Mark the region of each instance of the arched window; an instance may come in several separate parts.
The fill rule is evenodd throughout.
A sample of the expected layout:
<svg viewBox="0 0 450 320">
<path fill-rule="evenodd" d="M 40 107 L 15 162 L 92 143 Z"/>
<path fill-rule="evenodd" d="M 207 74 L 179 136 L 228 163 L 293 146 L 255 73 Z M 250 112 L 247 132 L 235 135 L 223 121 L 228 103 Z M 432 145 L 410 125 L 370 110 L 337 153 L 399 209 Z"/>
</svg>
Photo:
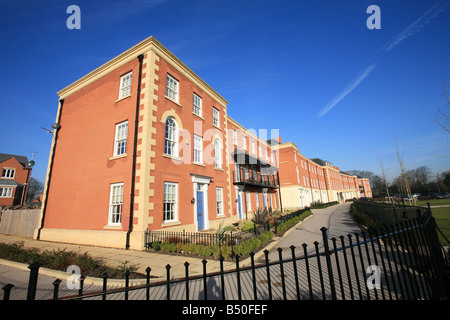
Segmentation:
<svg viewBox="0 0 450 320">
<path fill-rule="evenodd" d="M 222 162 L 221 149 L 220 144 L 218 139 L 217 138 L 214 142 L 214 153 L 215 167 L 217 168 L 221 168 L 222 166 Z"/>
<path fill-rule="evenodd" d="M 177 140 L 178 138 L 177 128 L 175 120 L 171 117 L 168 117 L 165 124 L 165 149 L 164 153 L 168 155 L 174 156 L 178 156 Z"/>
</svg>

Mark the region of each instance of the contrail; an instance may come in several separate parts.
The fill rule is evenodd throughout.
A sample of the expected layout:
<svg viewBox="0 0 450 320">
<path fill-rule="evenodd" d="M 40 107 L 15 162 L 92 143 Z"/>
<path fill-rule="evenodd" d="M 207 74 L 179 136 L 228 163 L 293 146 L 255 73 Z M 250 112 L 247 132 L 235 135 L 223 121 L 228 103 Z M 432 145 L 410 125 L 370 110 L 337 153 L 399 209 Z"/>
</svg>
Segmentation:
<svg viewBox="0 0 450 320">
<path fill-rule="evenodd" d="M 383 47 L 386 52 L 391 50 L 395 47 L 401 42 L 407 38 L 418 32 L 434 18 L 435 18 L 441 13 L 445 11 L 448 7 L 450 3 L 447 1 L 441 1 L 436 4 L 425 12 L 425 13 L 406 28 L 390 41 Z"/>
<path fill-rule="evenodd" d="M 359 75 L 340 93 L 329 103 L 323 108 L 321 112 L 319 112 L 318 116 L 321 117 L 327 113 L 329 111 L 343 99 L 349 94 L 366 78 L 367 78 L 376 66 L 376 64 L 372 64 L 367 68 Z"/>
<path fill-rule="evenodd" d="M 433 19 L 437 17 L 441 13 L 447 10 L 450 4 L 449 0 L 444 0 L 438 2 L 430 8 L 416 20 L 403 30 L 384 44 L 369 60 L 370 61 L 381 52 L 382 53 L 388 52 L 395 48 L 400 42 L 417 33 Z M 322 117 L 358 86 L 372 72 L 376 65 L 374 62 L 357 77 L 339 94 L 318 113 L 318 117 Z"/>
</svg>

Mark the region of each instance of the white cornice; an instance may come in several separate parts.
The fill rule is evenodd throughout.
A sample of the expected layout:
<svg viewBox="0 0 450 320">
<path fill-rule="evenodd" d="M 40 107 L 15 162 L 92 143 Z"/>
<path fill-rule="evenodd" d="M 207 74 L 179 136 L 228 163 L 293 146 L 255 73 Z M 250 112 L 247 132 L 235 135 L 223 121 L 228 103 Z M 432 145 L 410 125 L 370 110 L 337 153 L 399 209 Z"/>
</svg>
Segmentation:
<svg viewBox="0 0 450 320">
<path fill-rule="evenodd" d="M 199 87 L 209 94 L 225 108 L 227 107 L 228 102 L 180 60 L 151 35 L 150 37 L 144 40 L 107 62 L 81 78 L 58 92 L 57 93 L 61 99 L 66 97 L 77 91 L 108 73 L 112 70 L 138 57 L 138 55 L 143 54 L 152 50 L 155 52 L 170 64 L 186 76 Z"/>
</svg>

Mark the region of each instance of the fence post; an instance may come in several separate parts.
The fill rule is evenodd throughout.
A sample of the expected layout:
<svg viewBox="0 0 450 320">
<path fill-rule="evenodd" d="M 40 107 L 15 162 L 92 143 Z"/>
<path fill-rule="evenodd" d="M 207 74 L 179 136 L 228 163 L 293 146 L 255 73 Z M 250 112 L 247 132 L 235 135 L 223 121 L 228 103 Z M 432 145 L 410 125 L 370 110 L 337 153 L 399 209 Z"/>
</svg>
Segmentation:
<svg viewBox="0 0 450 320">
<path fill-rule="evenodd" d="M 257 294 L 256 279 L 255 270 L 254 253 L 252 252 L 250 252 L 251 261 L 252 279 L 253 289 L 254 299 L 256 302 L 257 298 Z"/>
<path fill-rule="evenodd" d="M 103 280 L 102 293 L 103 293 L 102 298 L 103 301 L 106 300 L 107 284 L 108 274 L 105 272 L 102 276 Z"/>
<path fill-rule="evenodd" d="M 336 300 L 336 294 L 334 281 L 333 272 L 332 268 L 330 255 L 331 255 L 329 248 L 327 233 L 327 228 L 323 227 L 319 230 L 323 233 L 322 234 L 324 245 L 325 253 L 327 266 L 329 279 L 331 292 L 333 301 L 334 300 Z"/>
<path fill-rule="evenodd" d="M 204 293 L 204 300 L 206 300 L 208 299 L 207 294 L 207 273 L 206 268 L 207 260 L 205 259 L 202 260 L 203 268 L 203 275 Z"/>
<path fill-rule="evenodd" d="M 35 262 L 28 266 L 30 270 L 29 282 L 28 287 L 27 296 L 27 300 L 35 300 L 37 285 L 39 269 L 41 265 L 39 262 Z"/>
<path fill-rule="evenodd" d="M 238 296 L 238 300 L 241 301 L 242 299 L 241 292 L 241 288 L 240 271 L 239 260 L 240 256 L 238 255 L 235 256 L 236 262 L 236 272 L 237 284 Z"/>
<path fill-rule="evenodd" d="M 272 295 L 271 282 L 270 271 L 269 262 L 269 258 L 268 256 L 269 252 L 266 248 L 264 251 L 265 259 L 266 273 L 267 277 L 268 289 L 269 296 L 269 300 L 272 300 Z"/>
<path fill-rule="evenodd" d="M 147 267 L 145 271 L 146 271 L 146 300 L 148 301 L 150 298 L 150 276 L 151 268 L 149 267 Z"/>
<path fill-rule="evenodd" d="M 170 264 L 167 264 L 166 266 L 167 274 L 166 279 L 167 277 L 167 285 L 166 283 L 167 291 L 167 300 L 170 300 L 170 271 L 171 267 Z"/>
<path fill-rule="evenodd" d="M 131 272 L 127 269 L 125 272 L 125 300 L 128 300 L 129 292 L 129 277 Z"/>
<path fill-rule="evenodd" d="M 185 268 L 185 289 L 186 301 L 189 301 L 189 265 L 190 265 L 188 261 L 187 260 L 184 264 Z"/>
<path fill-rule="evenodd" d="M 436 224 L 435 220 L 431 213 L 430 208 L 430 216 L 427 222 L 425 223 L 426 233 L 430 243 L 430 250 L 435 272 L 433 276 L 432 295 L 432 299 L 448 298 L 448 293 L 446 283 L 446 279 L 444 275 L 444 268 L 445 262 L 441 248 L 441 245 L 438 238 Z"/>
<path fill-rule="evenodd" d="M 310 271 L 308 258 L 307 245 L 308 244 L 304 243 L 302 245 L 304 254 L 306 271 L 308 283 L 308 287 L 310 300 L 313 300 L 314 296 L 313 297 L 312 286 Z"/>
<path fill-rule="evenodd" d="M 59 286 L 62 281 L 63 280 L 57 279 L 52 283 L 54 287 L 53 300 L 58 300 L 58 298 Z"/>
<path fill-rule="evenodd" d="M 222 300 L 224 300 L 226 299 L 225 294 L 225 290 L 224 273 L 224 269 L 223 262 L 225 258 L 223 256 L 221 252 L 220 254 L 220 270 L 221 286 Z"/>
<path fill-rule="evenodd" d="M 297 296 L 297 300 L 299 300 L 301 299 L 299 283 L 298 276 L 298 272 L 296 262 L 295 246 L 293 245 L 290 246 L 291 251 L 293 266 L 295 282 Z"/>
<path fill-rule="evenodd" d="M 282 251 L 283 249 L 279 247 L 277 250 L 279 254 L 279 258 L 280 274 L 282 286 L 283 298 L 285 300 L 287 299 L 286 294 L 285 280 L 283 264 Z"/>
<path fill-rule="evenodd" d="M 9 284 L 7 284 L 2 288 L 4 291 L 4 295 L 3 299 L 4 301 L 8 301 L 10 297 L 10 293 L 11 289 L 15 286 L 14 285 L 7 283 Z"/>
</svg>

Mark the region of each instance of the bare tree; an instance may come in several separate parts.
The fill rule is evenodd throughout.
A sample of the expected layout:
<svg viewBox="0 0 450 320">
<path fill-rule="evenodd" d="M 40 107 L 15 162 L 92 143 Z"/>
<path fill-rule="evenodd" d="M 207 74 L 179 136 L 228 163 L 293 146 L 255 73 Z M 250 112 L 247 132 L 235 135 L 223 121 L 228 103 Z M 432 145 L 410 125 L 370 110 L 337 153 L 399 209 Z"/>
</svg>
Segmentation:
<svg viewBox="0 0 450 320">
<path fill-rule="evenodd" d="M 387 182 L 384 168 L 383 163 L 381 157 L 379 157 L 379 162 L 381 170 L 382 175 L 382 179 L 385 187 L 386 189 L 388 199 L 390 196 L 389 190 Z"/>
<path fill-rule="evenodd" d="M 411 198 L 411 192 L 409 183 L 408 178 L 407 170 L 405 168 L 403 160 L 403 156 L 404 150 L 400 153 L 397 140 L 396 137 L 394 139 L 396 150 L 397 159 L 399 163 L 400 171 L 400 176 L 402 187 L 404 187 L 405 194 L 410 198 Z"/>
<path fill-rule="evenodd" d="M 433 121 L 440 125 L 443 129 L 449 133 L 450 133 L 450 98 L 445 84 L 444 83 L 445 98 L 446 96 L 447 103 L 446 107 L 447 111 L 444 111 L 440 108 L 438 108 L 438 114 L 434 120 Z"/>
</svg>

